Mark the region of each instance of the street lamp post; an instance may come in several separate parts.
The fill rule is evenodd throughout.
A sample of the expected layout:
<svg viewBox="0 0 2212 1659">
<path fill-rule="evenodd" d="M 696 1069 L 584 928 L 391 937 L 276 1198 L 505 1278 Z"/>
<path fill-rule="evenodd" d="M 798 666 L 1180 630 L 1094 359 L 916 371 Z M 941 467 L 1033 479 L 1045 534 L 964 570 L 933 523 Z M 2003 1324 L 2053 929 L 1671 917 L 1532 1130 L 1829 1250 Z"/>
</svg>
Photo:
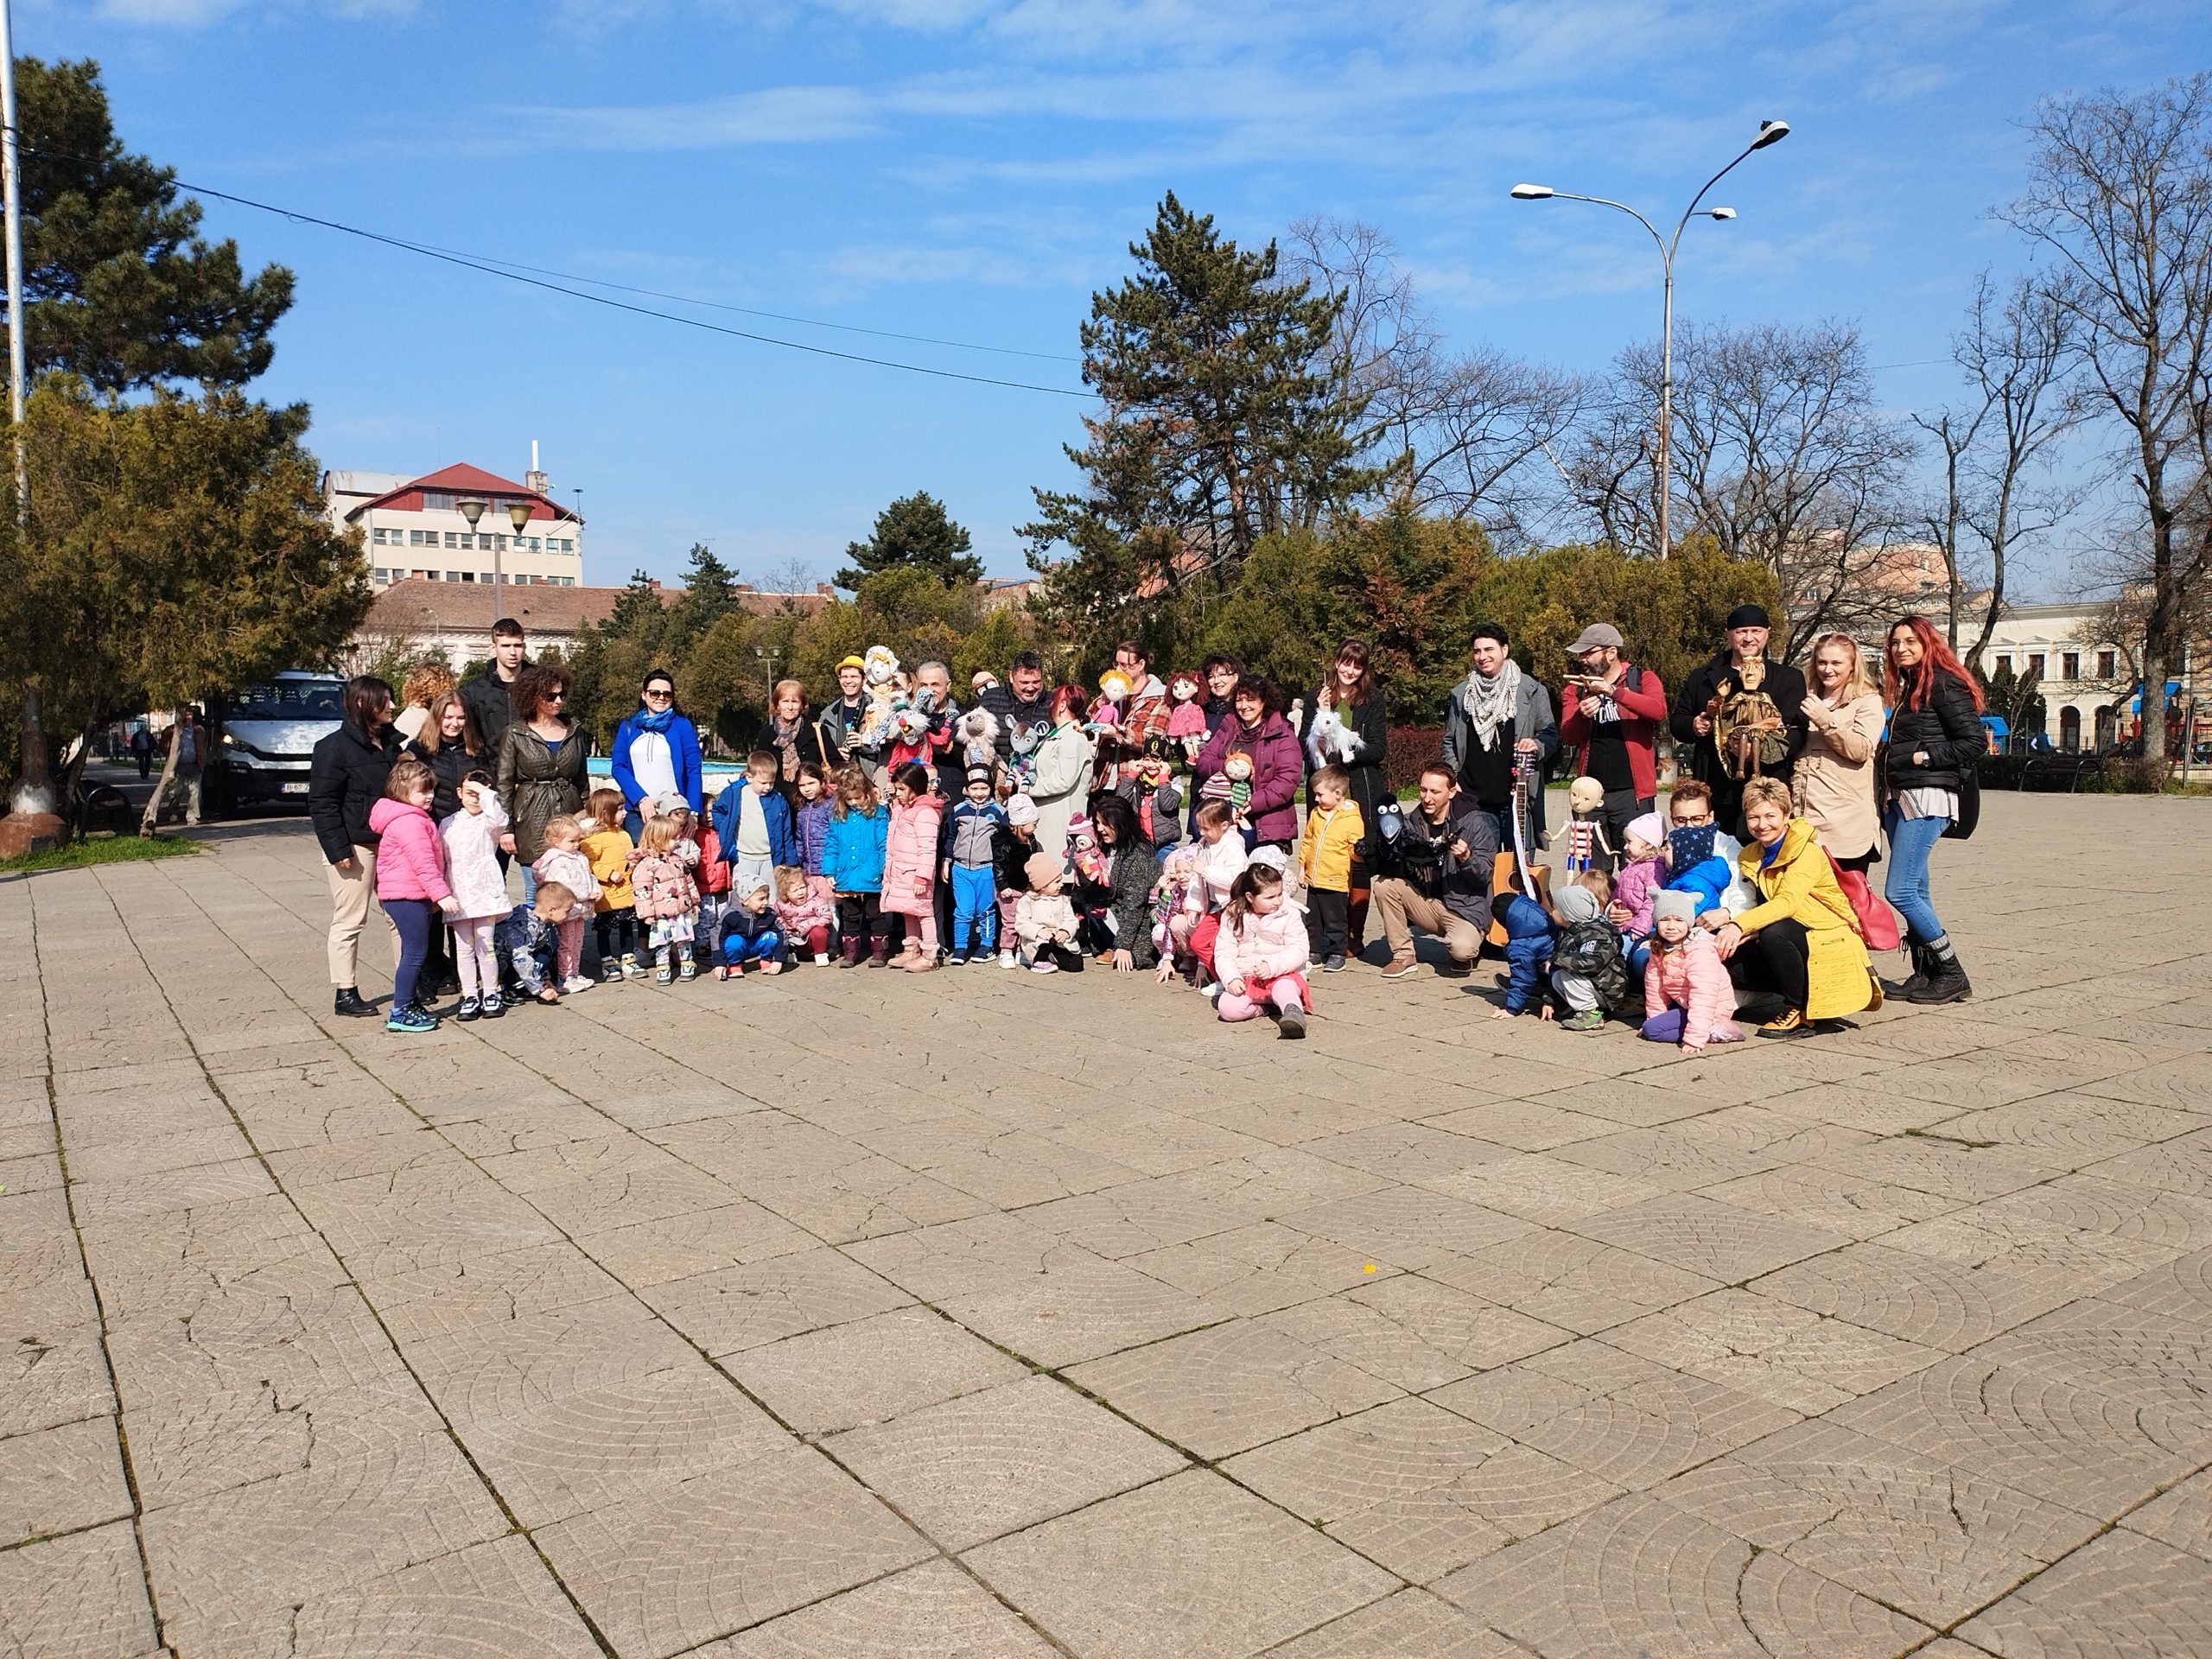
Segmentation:
<svg viewBox="0 0 2212 1659">
<path fill-rule="evenodd" d="M 1658 556 L 1663 560 L 1671 554 L 1670 508 L 1671 346 L 1675 258 L 1683 231 L 1693 216 L 1726 222 L 1738 216 L 1732 207 L 1700 209 L 1700 203 L 1713 187 L 1750 155 L 1786 138 L 1790 130 L 1785 120 L 1763 120 L 1752 142 L 1702 186 L 1678 220 L 1671 238 L 1663 237 L 1656 225 L 1641 212 L 1618 200 L 1558 190 L 1541 184 L 1522 183 L 1514 185 L 1510 194 L 1516 200 L 1569 200 L 1608 207 L 1633 217 L 1653 238 L 1662 263 L 1662 375 L 1656 437 Z"/>
<path fill-rule="evenodd" d="M 479 524 L 488 508 L 488 502 L 480 499 L 461 499 L 455 503 L 455 507 L 467 523 L 473 537 Z M 503 614 L 500 573 L 496 546 L 494 551 L 494 620 L 495 626 Z"/>
<path fill-rule="evenodd" d="M 519 500 L 510 500 L 507 510 L 518 550 L 521 550 L 523 533 L 531 518 L 532 509 L 530 503 Z M 494 554 L 495 624 L 503 613 L 503 566 L 496 536 L 493 550 Z"/>
</svg>

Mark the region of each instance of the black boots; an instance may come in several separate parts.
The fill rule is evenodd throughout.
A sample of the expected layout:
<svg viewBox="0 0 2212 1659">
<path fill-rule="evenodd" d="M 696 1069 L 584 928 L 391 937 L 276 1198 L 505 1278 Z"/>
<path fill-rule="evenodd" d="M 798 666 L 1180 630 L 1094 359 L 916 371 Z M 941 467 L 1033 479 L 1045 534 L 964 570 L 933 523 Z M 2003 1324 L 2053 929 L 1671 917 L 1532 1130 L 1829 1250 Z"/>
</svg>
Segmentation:
<svg viewBox="0 0 2212 1659">
<path fill-rule="evenodd" d="M 356 987 L 342 987 L 335 990 L 334 1011 L 335 1015 L 352 1017 L 374 1017 L 378 1011 L 372 1004 L 360 996 Z"/>
<path fill-rule="evenodd" d="M 1908 1000 L 1920 1005 L 1945 1004 L 1966 1000 L 1971 994 L 1970 982 L 1947 934 L 1921 947 L 1926 977 L 1917 988 L 1906 990 Z"/>
<path fill-rule="evenodd" d="M 1904 941 L 1912 966 L 1912 973 L 1900 986 L 1896 995 L 1906 1000 L 1916 1000 L 1928 982 L 1930 965 L 1925 944 L 1908 931 Z"/>
</svg>

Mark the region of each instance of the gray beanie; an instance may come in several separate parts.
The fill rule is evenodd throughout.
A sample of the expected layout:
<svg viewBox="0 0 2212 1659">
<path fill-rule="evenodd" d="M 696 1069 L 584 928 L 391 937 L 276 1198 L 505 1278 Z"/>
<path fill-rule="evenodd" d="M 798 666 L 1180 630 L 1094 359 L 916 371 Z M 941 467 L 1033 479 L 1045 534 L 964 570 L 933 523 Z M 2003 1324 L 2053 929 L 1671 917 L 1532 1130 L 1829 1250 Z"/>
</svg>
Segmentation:
<svg viewBox="0 0 2212 1659">
<path fill-rule="evenodd" d="M 1653 918 L 1655 925 L 1660 920 L 1670 917 L 1677 917 L 1687 922 L 1694 921 L 1695 913 L 1695 896 L 1687 892 L 1661 888 L 1653 896 Z"/>
<path fill-rule="evenodd" d="M 1602 908 L 1595 894 L 1587 888 L 1570 883 L 1559 890 L 1554 897 L 1554 907 L 1562 923 L 1572 925 L 1596 919 L 1602 912 Z"/>
</svg>

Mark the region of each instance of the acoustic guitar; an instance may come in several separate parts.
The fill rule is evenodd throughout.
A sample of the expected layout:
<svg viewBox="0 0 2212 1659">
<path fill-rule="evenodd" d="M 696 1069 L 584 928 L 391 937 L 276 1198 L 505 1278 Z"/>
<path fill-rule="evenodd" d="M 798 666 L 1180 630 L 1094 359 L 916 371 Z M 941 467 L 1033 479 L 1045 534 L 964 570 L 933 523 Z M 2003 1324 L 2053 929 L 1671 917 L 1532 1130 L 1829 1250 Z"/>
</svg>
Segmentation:
<svg viewBox="0 0 2212 1659">
<path fill-rule="evenodd" d="M 1529 791 L 1533 787 L 1538 763 L 1535 753 L 1516 753 L 1512 800 L 1513 845 L 1495 855 L 1491 891 L 1493 896 L 1510 890 L 1534 899 L 1548 911 L 1550 907 L 1550 867 L 1534 862 L 1529 850 L 1535 838 L 1529 810 Z M 1503 924 L 1494 919 L 1485 937 L 1491 945 L 1503 948 L 1509 937 Z"/>
</svg>

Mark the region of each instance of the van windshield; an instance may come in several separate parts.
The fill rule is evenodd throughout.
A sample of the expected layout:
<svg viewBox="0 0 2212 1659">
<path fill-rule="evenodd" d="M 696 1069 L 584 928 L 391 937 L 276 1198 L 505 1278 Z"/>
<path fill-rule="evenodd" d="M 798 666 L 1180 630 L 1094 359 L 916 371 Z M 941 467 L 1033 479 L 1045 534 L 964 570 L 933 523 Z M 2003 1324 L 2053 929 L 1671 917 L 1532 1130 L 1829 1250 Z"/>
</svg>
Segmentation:
<svg viewBox="0 0 2212 1659">
<path fill-rule="evenodd" d="M 228 718 L 234 721 L 298 721 L 343 719 L 344 682 L 335 678 L 315 678 L 281 681 L 242 690 L 232 701 Z"/>
</svg>

